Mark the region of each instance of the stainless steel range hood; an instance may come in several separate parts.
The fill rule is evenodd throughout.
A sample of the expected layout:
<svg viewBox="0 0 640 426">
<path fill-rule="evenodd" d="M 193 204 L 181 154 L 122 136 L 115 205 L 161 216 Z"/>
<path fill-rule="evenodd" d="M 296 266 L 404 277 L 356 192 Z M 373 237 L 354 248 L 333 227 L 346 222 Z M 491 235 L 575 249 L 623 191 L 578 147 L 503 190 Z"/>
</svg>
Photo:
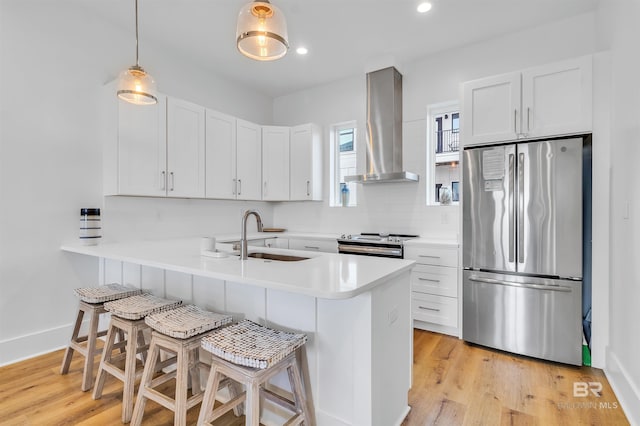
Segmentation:
<svg viewBox="0 0 640 426">
<path fill-rule="evenodd" d="M 402 75 L 393 67 L 383 69 L 369 73 L 366 77 L 367 91 L 367 146 L 366 175 L 345 176 L 346 182 L 368 183 L 405 182 L 414 182 L 419 180 L 419 176 L 414 173 L 404 171 L 402 167 Z"/>
</svg>

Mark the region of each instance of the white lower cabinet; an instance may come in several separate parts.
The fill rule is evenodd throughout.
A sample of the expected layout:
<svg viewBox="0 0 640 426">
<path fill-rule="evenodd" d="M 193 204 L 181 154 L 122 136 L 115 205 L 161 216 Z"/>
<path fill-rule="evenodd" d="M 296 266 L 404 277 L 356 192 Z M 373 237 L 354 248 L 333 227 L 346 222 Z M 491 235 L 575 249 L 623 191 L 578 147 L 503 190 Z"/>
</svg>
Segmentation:
<svg viewBox="0 0 640 426">
<path fill-rule="evenodd" d="M 338 253 L 337 240 L 323 240 L 301 239 L 290 239 L 289 241 L 288 248 L 294 250 L 312 251 L 321 252 L 334 253 Z"/>
<path fill-rule="evenodd" d="M 417 243 L 405 248 L 405 258 L 417 261 L 411 272 L 411 285 L 412 297 L 411 308 L 414 327 L 455 336 L 459 336 L 459 261 L 458 246 L 430 244 L 421 245 Z"/>
</svg>

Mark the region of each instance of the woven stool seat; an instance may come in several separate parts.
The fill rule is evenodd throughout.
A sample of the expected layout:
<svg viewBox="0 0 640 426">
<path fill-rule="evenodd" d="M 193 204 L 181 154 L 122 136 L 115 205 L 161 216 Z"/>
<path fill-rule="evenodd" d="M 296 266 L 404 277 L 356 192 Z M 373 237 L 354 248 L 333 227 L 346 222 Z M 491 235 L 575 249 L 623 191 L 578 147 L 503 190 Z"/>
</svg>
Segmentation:
<svg viewBox="0 0 640 426">
<path fill-rule="evenodd" d="M 133 296 L 122 299 L 111 301 L 104 304 L 106 310 L 119 317 L 131 320 L 139 320 L 151 314 L 172 309 L 182 304 L 182 301 L 174 301 L 161 298 L 155 296 L 147 293 Z"/>
<path fill-rule="evenodd" d="M 306 334 L 297 334 L 268 328 L 247 320 L 214 331 L 202 338 L 201 344 L 202 348 L 212 353 L 211 368 L 202 402 L 197 425 L 209 425 L 232 409 L 236 410 L 241 404 L 245 403 L 245 425 L 250 426 L 260 426 L 260 414 L 261 396 L 291 412 L 293 416 L 286 421 L 285 425 L 315 425 L 315 418 L 312 405 L 308 397 L 301 372 L 303 346 L 307 339 Z M 215 408 L 215 402 L 220 381 L 229 379 L 245 386 L 245 392 Z M 291 388 L 292 399 L 274 391 L 266 385 L 274 376 L 286 370 Z"/>
<path fill-rule="evenodd" d="M 210 367 L 199 359 L 202 335 L 211 330 L 232 322 L 232 316 L 206 311 L 194 305 L 184 305 L 168 311 L 151 314 L 145 318 L 145 324 L 153 329 L 149 350 L 149 362 L 145 365 L 131 421 L 131 426 L 141 425 L 147 400 L 151 400 L 174 412 L 174 426 L 186 426 L 187 412 L 202 401 L 203 395 L 200 379 L 200 369 Z M 236 384 L 226 380 L 221 386 L 228 387 L 231 397 L 241 393 Z M 166 393 L 167 389 L 159 386 L 171 380 L 175 380 L 175 391 Z M 160 363 L 160 352 L 176 355 Z M 168 367 L 175 363 L 175 369 L 165 373 L 163 369 Z M 189 379 L 191 383 L 191 396 L 188 395 Z"/>
<path fill-rule="evenodd" d="M 244 320 L 239 323 L 216 330 L 202 339 L 202 347 L 206 350 L 219 357 L 235 364 L 260 369 L 265 369 L 280 361 L 306 343 L 307 337 L 303 334 L 296 334 L 268 328 L 248 320 Z"/>
<path fill-rule="evenodd" d="M 145 319 L 146 324 L 155 330 L 161 333 L 175 338 L 184 339 L 206 332 L 232 322 L 233 318 L 227 315 L 206 311 L 194 305 L 184 305 L 174 309 L 149 315 Z"/>
<path fill-rule="evenodd" d="M 112 283 L 96 287 L 86 287 L 74 289 L 75 294 L 84 302 L 93 304 L 106 302 L 132 296 L 140 294 L 142 290 L 115 283 Z"/>
</svg>

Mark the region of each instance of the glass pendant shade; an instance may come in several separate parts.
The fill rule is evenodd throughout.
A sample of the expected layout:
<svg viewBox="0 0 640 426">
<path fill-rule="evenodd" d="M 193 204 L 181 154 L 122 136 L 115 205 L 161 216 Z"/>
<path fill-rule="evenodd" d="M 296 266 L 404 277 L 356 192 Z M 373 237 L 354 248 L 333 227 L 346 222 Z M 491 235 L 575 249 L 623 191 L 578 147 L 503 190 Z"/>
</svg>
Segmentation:
<svg viewBox="0 0 640 426">
<path fill-rule="evenodd" d="M 120 74 L 118 83 L 117 94 L 119 98 L 128 102 L 138 105 L 151 105 L 157 103 L 157 91 L 156 84 L 152 76 L 144 71 L 140 66 L 132 66 Z"/>
<path fill-rule="evenodd" d="M 281 58 L 286 54 L 289 47 L 286 22 L 283 13 L 276 7 L 270 4 L 268 0 L 254 1 L 245 5 L 241 10 L 238 17 L 236 34 L 237 38 L 237 47 L 240 52 L 251 59 L 263 61 L 275 60 Z"/>
</svg>

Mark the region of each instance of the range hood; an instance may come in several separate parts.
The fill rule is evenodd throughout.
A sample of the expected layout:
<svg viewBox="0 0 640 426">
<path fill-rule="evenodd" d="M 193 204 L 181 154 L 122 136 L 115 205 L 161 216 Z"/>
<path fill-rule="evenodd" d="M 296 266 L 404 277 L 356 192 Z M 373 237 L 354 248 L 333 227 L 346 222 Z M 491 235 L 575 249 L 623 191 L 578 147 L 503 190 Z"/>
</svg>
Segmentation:
<svg viewBox="0 0 640 426">
<path fill-rule="evenodd" d="M 362 183 L 415 182 L 420 179 L 417 174 L 402 170 L 402 76 L 393 66 L 366 74 L 367 94 L 367 141 L 366 174 L 362 175 L 346 176 L 344 181 Z"/>
</svg>

